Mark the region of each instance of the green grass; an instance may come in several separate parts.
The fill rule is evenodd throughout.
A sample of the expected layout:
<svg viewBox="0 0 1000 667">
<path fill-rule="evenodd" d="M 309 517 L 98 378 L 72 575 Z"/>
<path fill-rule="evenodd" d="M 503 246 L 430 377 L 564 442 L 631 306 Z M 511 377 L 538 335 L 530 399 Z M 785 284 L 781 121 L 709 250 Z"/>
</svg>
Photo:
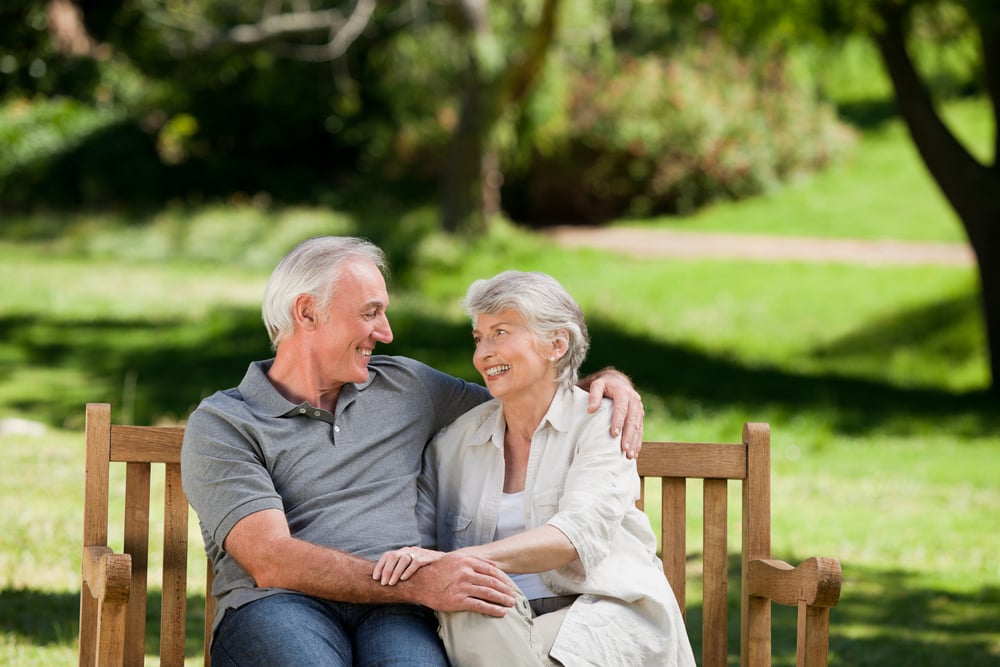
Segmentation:
<svg viewBox="0 0 1000 667">
<path fill-rule="evenodd" d="M 774 554 L 793 562 L 815 554 L 839 557 L 845 572 L 844 594 L 832 617 L 832 665 L 991 665 L 1000 659 L 1000 533 L 994 529 L 1000 508 L 1000 416 L 986 387 L 986 355 L 971 267 L 871 267 L 825 264 L 627 259 L 597 250 L 557 250 L 536 236 L 501 225 L 489 238 L 464 246 L 436 235 L 421 237 L 426 211 L 388 222 L 317 210 L 261 211 L 249 208 L 172 210 L 140 223 L 99 216 L 6 220 L 0 255 L 0 418 L 23 417 L 46 428 L 41 436 L 2 432 L 5 482 L 0 499 L 0 663 L 15 666 L 74 664 L 83 465 L 82 410 L 86 401 L 111 401 L 116 419 L 146 423 L 181 420 L 204 393 L 239 382 L 249 360 L 269 354 L 257 309 L 270 267 L 296 240 L 316 232 L 365 234 L 391 249 L 395 270 L 390 315 L 397 338 L 387 351 L 415 356 L 450 372 L 473 378 L 468 327 L 456 303 L 469 281 L 513 266 L 550 272 L 562 280 L 586 309 L 593 339 L 589 370 L 611 363 L 631 374 L 645 397 L 648 438 L 735 439 L 744 420 L 769 421 L 773 432 Z M 954 217 L 927 193 L 927 181 L 900 129 L 891 122 L 867 134 L 853 165 L 737 207 L 717 207 L 689 220 L 656 222 L 730 231 L 957 240 Z M 794 637 L 786 610 L 775 610 L 777 665 L 789 664 Z M 982 107 L 955 106 L 974 135 Z M 192 626 L 188 655 L 196 661 L 198 634 Z M 191 543 L 198 564 L 199 537 Z"/>
</svg>

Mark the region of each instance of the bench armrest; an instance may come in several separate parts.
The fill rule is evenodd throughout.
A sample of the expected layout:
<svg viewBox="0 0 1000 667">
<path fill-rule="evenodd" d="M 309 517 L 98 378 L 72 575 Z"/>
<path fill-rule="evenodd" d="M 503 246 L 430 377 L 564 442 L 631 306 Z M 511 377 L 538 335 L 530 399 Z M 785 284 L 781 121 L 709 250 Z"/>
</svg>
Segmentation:
<svg viewBox="0 0 1000 667">
<path fill-rule="evenodd" d="M 115 554 L 110 548 L 103 546 L 92 546 L 83 548 L 82 578 L 92 597 L 99 600 L 115 603 L 124 603 L 128 601 L 130 591 L 131 575 L 131 556 L 127 554 Z"/>
<path fill-rule="evenodd" d="M 806 560 L 796 567 L 779 560 L 754 560 L 749 563 L 746 585 L 751 596 L 766 598 L 783 605 L 796 606 L 802 603 L 811 607 L 833 607 L 838 603 L 842 584 L 842 574 L 839 560 L 825 557 L 814 557 Z"/>
</svg>

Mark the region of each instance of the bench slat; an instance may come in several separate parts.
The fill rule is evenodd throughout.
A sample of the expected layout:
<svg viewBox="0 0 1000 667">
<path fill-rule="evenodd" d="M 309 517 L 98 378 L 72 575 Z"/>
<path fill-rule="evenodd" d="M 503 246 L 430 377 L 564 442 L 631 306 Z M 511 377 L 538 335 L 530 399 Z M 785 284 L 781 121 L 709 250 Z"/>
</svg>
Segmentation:
<svg viewBox="0 0 1000 667">
<path fill-rule="evenodd" d="M 165 500 L 166 506 L 163 553 L 163 589 L 161 623 L 161 640 L 160 651 L 162 667 L 183 667 L 186 626 L 186 603 L 188 536 L 188 503 L 181 484 L 180 463 L 168 463 L 165 467 Z"/>
<path fill-rule="evenodd" d="M 689 443 L 668 442 L 644 442 L 637 463 L 640 476 L 648 477 L 745 479 L 747 474 L 746 448 L 738 444 Z"/>
<path fill-rule="evenodd" d="M 686 617 L 686 530 L 686 480 L 682 478 L 667 478 L 662 480 L 661 521 L 661 547 L 664 572 L 674 592 L 682 613 Z"/>
<path fill-rule="evenodd" d="M 138 665 L 143 663 L 145 651 L 146 617 L 146 606 L 148 579 L 149 527 L 151 467 L 149 463 L 132 463 L 126 465 L 126 494 L 125 513 L 124 552 L 132 556 L 131 591 L 126 614 L 125 664 Z"/>
<path fill-rule="evenodd" d="M 715 632 L 714 628 L 728 628 L 728 481 L 721 479 L 706 479 L 703 488 L 704 503 L 703 538 L 703 582 L 703 667 L 725 667 L 728 659 L 728 633 Z"/>
<path fill-rule="evenodd" d="M 116 462 L 139 462 L 180 463 L 180 447 L 183 437 L 183 427 L 154 427 L 113 425 L 111 429 L 111 441 L 110 460 Z"/>
</svg>

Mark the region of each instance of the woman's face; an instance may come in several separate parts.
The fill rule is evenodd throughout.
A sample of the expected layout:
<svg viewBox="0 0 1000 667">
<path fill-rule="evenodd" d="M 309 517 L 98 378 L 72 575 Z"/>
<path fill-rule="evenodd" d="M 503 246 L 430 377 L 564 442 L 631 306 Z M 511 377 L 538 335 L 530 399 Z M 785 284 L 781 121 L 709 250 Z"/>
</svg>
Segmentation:
<svg viewBox="0 0 1000 667">
<path fill-rule="evenodd" d="M 554 388 L 556 377 L 553 359 L 562 355 L 557 343 L 541 343 L 528 327 L 520 313 L 514 310 L 505 310 L 494 315 L 481 314 L 477 317 L 473 331 L 475 350 L 473 357 L 473 364 L 483 377 L 486 387 L 495 398 L 502 399 L 523 395 L 547 394 Z"/>
</svg>

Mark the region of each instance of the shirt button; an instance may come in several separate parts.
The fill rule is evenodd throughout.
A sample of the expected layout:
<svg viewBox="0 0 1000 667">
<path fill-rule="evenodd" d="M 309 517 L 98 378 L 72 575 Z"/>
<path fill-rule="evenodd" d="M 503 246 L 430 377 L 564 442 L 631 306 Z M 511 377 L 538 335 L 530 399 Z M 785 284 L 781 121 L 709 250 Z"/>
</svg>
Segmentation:
<svg viewBox="0 0 1000 667">
<path fill-rule="evenodd" d="M 313 412 L 313 414 L 315 417 L 319 417 L 321 414 L 321 412 L 317 410 Z"/>
<path fill-rule="evenodd" d="M 304 408 L 299 408 L 299 412 L 300 414 L 304 414 L 306 413 L 306 409 Z"/>
<path fill-rule="evenodd" d="M 339 426 L 334 425 L 334 431 L 338 433 L 339 433 L 340 429 Z"/>
</svg>

